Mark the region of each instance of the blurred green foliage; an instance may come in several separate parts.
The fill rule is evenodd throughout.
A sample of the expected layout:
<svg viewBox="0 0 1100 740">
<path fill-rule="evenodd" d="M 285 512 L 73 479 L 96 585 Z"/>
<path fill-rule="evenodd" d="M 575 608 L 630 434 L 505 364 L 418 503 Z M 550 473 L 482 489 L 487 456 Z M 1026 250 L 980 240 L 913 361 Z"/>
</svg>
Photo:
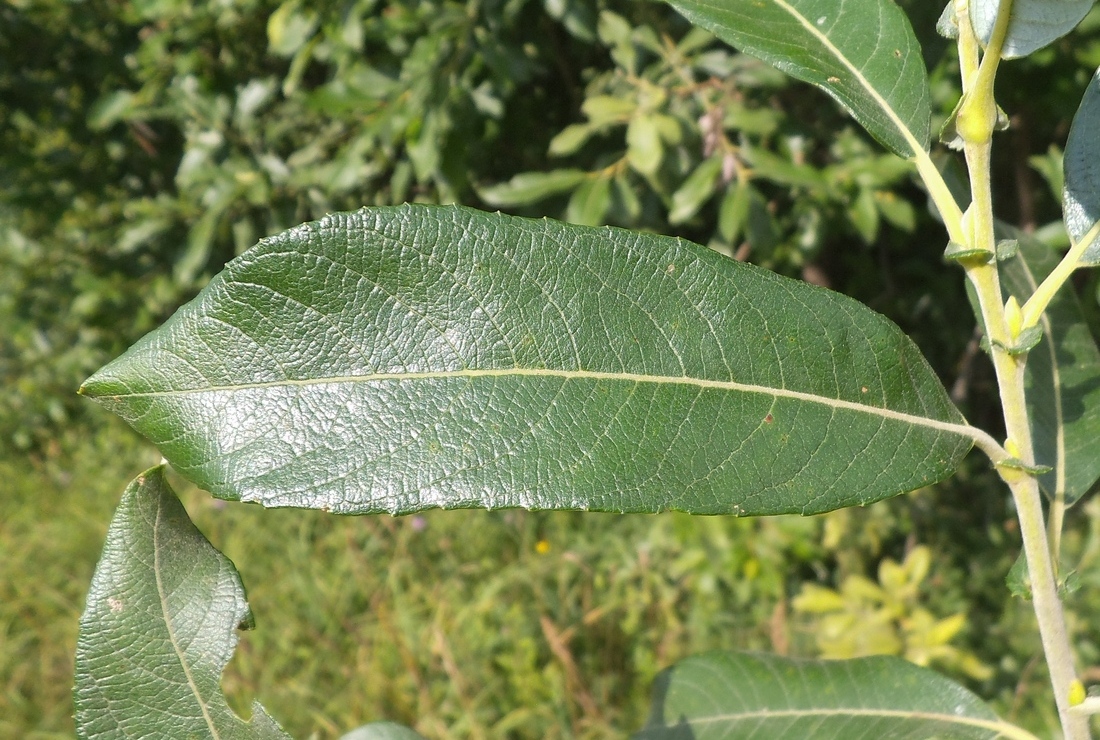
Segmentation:
<svg viewBox="0 0 1100 740">
<path fill-rule="evenodd" d="M 456 202 L 683 235 L 732 255 L 848 292 L 900 322 L 948 376 L 970 337 L 965 329 L 944 335 L 938 329 L 967 310 L 958 281 L 944 280 L 937 254 L 942 237 L 907 166 L 869 141 L 828 98 L 719 43 L 660 4 L 610 0 L 363 0 L 315 3 L 244 0 L 197 4 L 174 0 L 60 2 L 56 0 L 8 0 L 0 8 L 0 327 L 0 446 L 30 450 L 82 409 L 72 392 L 85 375 L 164 319 L 233 256 L 267 235 L 335 210 L 407 201 Z M 1064 243 L 1053 193 L 1060 175 L 1057 153 L 1082 90 L 1100 56 L 1100 13 L 1095 11 L 1075 33 L 1030 59 L 1005 66 L 1001 103 L 1014 117 L 998 164 L 1002 212 L 1057 244 Z M 933 30 L 938 9 L 916 0 L 904 0 L 930 63 L 937 116 L 947 117 L 957 94 L 954 58 Z"/>
<path fill-rule="evenodd" d="M 229 259 L 262 237 L 335 210 L 406 201 L 452 202 L 472 199 L 471 183 L 500 178 L 540 162 L 551 137 L 570 115 L 580 74 L 600 62 L 601 50 L 584 29 L 593 10 L 586 4 L 521 0 L 470 2 L 404 0 L 281 4 L 259 0 L 198 4 L 173 0 L 119 3 L 91 0 L 85 3 L 31 2 L 0 4 L 0 315 L 0 384 L 0 439 L 23 450 L 36 445 L 75 411 L 73 391 L 83 376 L 165 318 Z"/>
<path fill-rule="evenodd" d="M 127 433 L 85 414 L 73 391 L 86 375 L 160 322 L 233 256 L 266 235 L 335 210 L 406 201 L 454 202 L 681 235 L 738 257 L 845 291 L 894 319 L 919 343 L 974 423 L 998 433 L 996 392 L 979 354 L 960 274 L 939 260 L 946 240 L 908 168 L 867 139 L 829 99 L 715 42 L 660 4 L 625 0 L 223 0 L 212 4 L 174 0 L 7 0 L 0 4 L 0 475 L 8 482 L 0 502 L 0 736 L 71 737 L 69 688 L 76 619 L 113 503 L 130 475 L 156 460 Z M 406 720 L 432 737 L 609 737 L 639 725 L 653 673 L 691 651 L 730 646 L 814 655 L 821 647 L 817 623 L 793 612 L 792 599 L 809 583 L 843 596 L 846 582 L 882 589 L 923 544 L 932 553 L 925 577 L 902 580 L 904 610 L 889 612 L 895 638 L 919 612 L 927 634 L 955 614 L 967 625 L 932 647 L 951 646 L 993 670 L 990 676 L 948 659 L 946 668 L 1042 736 L 1054 727 L 1029 605 L 1009 597 L 1003 581 L 1018 552 L 1018 535 L 996 477 L 977 464 L 937 489 L 820 519 L 706 519 L 453 511 L 406 519 L 348 519 L 222 505 L 192 491 L 185 501 L 202 528 L 241 568 L 259 623 L 228 672 L 225 685 L 240 709 L 256 694 L 295 734 L 331 737 L 370 718 Z M 1100 9 L 1079 30 L 1031 58 L 1003 65 L 997 94 L 1014 125 L 997 140 L 996 205 L 1004 217 L 1064 247 L 1059 210 L 1061 147 L 1085 85 L 1100 61 Z M 1099 681 L 1100 629 L 1100 506 L 1093 500 L 1070 512 L 1065 571 L 1077 570 L 1082 588 L 1066 597 L 1087 683 Z M 933 31 L 939 4 L 905 0 L 929 62 L 936 116 L 946 118 L 958 95 L 955 57 Z M 888 598 L 843 598 L 839 614 L 882 610 Z M 1095 274 L 1079 284 L 1094 327 L 1100 325 Z"/>
</svg>

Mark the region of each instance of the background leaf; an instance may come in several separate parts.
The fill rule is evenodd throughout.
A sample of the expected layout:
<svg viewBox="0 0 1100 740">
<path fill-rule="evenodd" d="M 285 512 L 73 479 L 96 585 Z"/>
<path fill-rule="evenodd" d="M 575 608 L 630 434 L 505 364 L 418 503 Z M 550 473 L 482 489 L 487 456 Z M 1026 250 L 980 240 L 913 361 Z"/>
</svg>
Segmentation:
<svg viewBox="0 0 1100 740">
<path fill-rule="evenodd" d="M 536 202 L 549 196 L 572 190 L 585 181 L 588 176 L 584 171 L 575 169 L 564 169 L 547 172 L 535 172 L 516 174 L 508 182 L 484 188 L 478 192 L 480 196 L 486 203 L 495 206 L 511 206 L 524 205 Z"/>
<path fill-rule="evenodd" d="M 76 659 L 75 703 L 77 734 L 84 739 L 150 737 L 288 738 L 258 703 L 253 705 L 253 718 L 248 724 L 232 713 L 221 691 L 220 677 L 237 644 L 236 630 L 251 627 L 252 618 L 237 571 L 229 560 L 211 546 L 191 522 L 164 477 L 163 466 L 149 469 L 128 486 L 109 530 L 106 544 L 91 585 L 86 608 L 81 620 Z"/>
<path fill-rule="evenodd" d="M 83 389 L 155 442 L 178 470 L 217 496 L 354 513 L 472 506 L 755 514 L 818 512 L 871 501 L 925 485 L 948 475 L 972 444 L 973 434 L 914 345 L 889 321 L 849 298 L 733 261 L 682 240 L 452 208 L 409 206 L 335 215 L 264 241 L 234 262 L 188 306 L 86 382 Z"/>
<path fill-rule="evenodd" d="M 715 193 L 722 172 L 723 156 L 715 155 L 703 161 L 672 195 L 672 207 L 669 213 L 669 223 L 674 224 L 682 223 L 692 218 L 709 198 Z"/>
<path fill-rule="evenodd" d="M 1097 134 L 1100 129 L 1100 69 L 1098 69 L 1086 90 L 1070 131 L 1064 156 L 1064 171 L 1065 185 L 1063 205 L 1066 228 L 1074 241 L 1079 241 L 1100 218 L 1100 138 Z M 1082 264 L 1093 265 L 1100 264 L 1100 243 L 1094 243 L 1082 257 Z"/>
<path fill-rule="evenodd" d="M 566 213 L 566 220 L 577 224 L 593 226 L 602 224 L 606 213 L 611 201 L 611 178 L 599 176 L 586 179 L 573 193 L 567 206 Z"/>
<path fill-rule="evenodd" d="M 1013 0 L 1011 11 L 1012 17 L 1002 51 L 1002 58 L 1015 58 L 1025 56 L 1048 45 L 1073 30 L 1091 9 L 1096 0 Z M 988 43 L 993 31 L 1000 0 L 970 0 L 969 7 L 972 25 L 976 34 L 984 45 Z"/>
<path fill-rule="evenodd" d="M 643 730 L 634 735 L 635 740 L 737 740 L 743 738 L 813 738 L 817 740 L 850 740 L 888 737 L 892 740 L 923 740 L 932 737 L 960 740 L 991 740 L 1005 736 L 1028 739 L 1030 734 L 1004 723 L 973 693 L 935 673 L 893 657 L 873 657 L 842 661 L 795 660 L 777 656 L 736 653 L 713 653 L 686 659 L 658 677 L 650 719 Z"/>
<path fill-rule="evenodd" d="M 927 149 L 930 136 L 930 112 L 927 75 L 921 51 L 905 14 L 890 0 L 668 0 L 689 19 L 740 50 L 763 59 L 796 78 L 815 85 L 843 104 L 876 139 L 899 155 L 909 157 Z"/>
<path fill-rule="evenodd" d="M 1048 495 L 1064 494 L 1067 503 L 1072 504 L 1087 492 L 1100 476 L 1100 460 L 1095 443 L 1100 436 L 1100 352 L 1085 321 L 1077 298 L 1070 286 L 1065 286 L 1052 301 L 1041 323 L 1044 339 L 1029 353 L 1026 368 L 1027 399 L 1037 462 L 1055 468 L 1039 478 Z M 1017 240 L 1020 248 L 1015 257 L 1000 264 L 1005 287 L 1022 304 L 1060 260 L 1059 255 L 1044 243 L 1025 233 L 998 223 L 998 236 Z"/>
</svg>

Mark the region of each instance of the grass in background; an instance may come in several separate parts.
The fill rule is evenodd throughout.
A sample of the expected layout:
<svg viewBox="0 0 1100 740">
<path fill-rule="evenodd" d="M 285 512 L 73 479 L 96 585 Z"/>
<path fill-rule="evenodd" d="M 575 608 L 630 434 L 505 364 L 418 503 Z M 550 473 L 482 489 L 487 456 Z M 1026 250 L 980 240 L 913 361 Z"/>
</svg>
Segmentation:
<svg viewBox="0 0 1100 740">
<path fill-rule="evenodd" d="M 1045 676 L 1035 670 L 1017 687 L 1015 677 L 1033 648 L 1027 603 L 1007 603 L 1001 579 L 1013 556 L 1013 537 L 1004 533 L 1002 511 L 982 514 L 1001 538 L 990 557 L 974 563 L 965 553 L 991 543 L 955 541 L 936 501 L 974 492 L 983 481 L 960 481 L 943 491 L 899 498 L 888 504 L 821 517 L 732 518 L 523 512 L 433 511 L 411 517 L 343 517 L 222 502 L 174 478 L 188 512 L 208 538 L 238 565 L 258 628 L 245 634 L 222 682 L 234 707 L 244 715 L 258 698 L 295 738 L 335 738 L 359 724 L 384 718 L 411 724 L 429 738 L 619 738 L 643 724 L 654 674 L 685 655 L 709 649 L 742 648 L 813 655 L 813 636 L 788 606 L 803 580 L 836 585 L 846 573 L 874 574 L 880 556 L 899 557 L 925 535 L 937 556 L 924 598 L 929 609 L 940 616 L 968 610 L 967 646 L 1001 669 L 989 683 L 973 686 L 1002 712 L 1042 728 L 1045 723 Z M 72 663 L 79 613 L 114 508 L 128 480 L 159 459 L 157 452 L 112 421 L 97 430 L 59 444 L 47 460 L 0 460 L 0 738 L 72 738 Z M 1084 589 L 1071 597 L 1085 661 L 1096 657 L 1099 584 L 1089 568 Z M 1092 504 L 1066 539 L 1071 550 L 1100 558 L 1100 507 Z"/>
<path fill-rule="evenodd" d="M 257 630 L 246 636 L 223 682 L 240 711 L 254 695 L 297 737 L 333 737 L 365 721 L 385 718 L 408 723 L 430 738 L 622 738 L 644 722 L 651 682 L 657 671 L 690 652 L 723 646 L 770 650 L 787 642 L 785 624 L 773 614 L 801 557 L 815 553 L 819 519 L 740 520 L 678 516 L 620 516 L 565 513 L 434 511 L 418 516 L 341 518 L 315 512 L 271 511 L 220 503 L 199 492 L 183 496 L 199 527 L 239 566 L 257 619 Z"/>
<path fill-rule="evenodd" d="M 88 587 L 115 506 L 133 473 L 156 463 L 158 456 L 148 445 L 142 445 L 118 423 L 105 425 L 104 433 L 73 439 L 65 445 L 53 444 L 48 460 L 21 457 L 0 460 L 0 738 L 35 740 L 73 737 L 71 696 L 77 627 Z"/>
<path fill-rule="evenodd" d="M 189 513 L 209 539 L 238 565 L 256 617 L 257 630 L 245 634 L 223 681 L 234 707 L 244 715 L 255 697 L 297 738 L 334 737 L 364 722 L 386 718 L 406 722 L 433 738 L 619 738 L 644 722 L 650 685 L 656 672 L 687 653 L 714 647 L 782 648 L 788 639 L 781 604 L 799 564 L 818 557 L 819 519 L 734 519 L 521 512 L 435 511 L 412 517 L 345 517 L 221 502 L 173 478 Z M 128 480 L 160 457 L 119 424 L 107 423 L 97 434 L 59 444 L 47 460 L 0 460 L 0 737 L 71 738 L 72 663 L 79 612 L 114 508 Z"/>
</svg>

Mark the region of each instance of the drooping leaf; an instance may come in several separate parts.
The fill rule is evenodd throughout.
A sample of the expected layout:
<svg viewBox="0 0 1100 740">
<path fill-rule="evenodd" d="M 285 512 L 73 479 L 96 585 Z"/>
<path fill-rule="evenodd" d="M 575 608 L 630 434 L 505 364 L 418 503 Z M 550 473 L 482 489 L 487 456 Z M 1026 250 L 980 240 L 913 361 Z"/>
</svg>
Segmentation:
<svg viewBox="0 0 1100 740">
<path fill-rule="evenodd" d="M 664 149 L 658 119 L 652 115 L 639 115 L 631 120 L 627 129 L 626 139 L 628 147 L 628 156 L 631 166 L 640 173 L 651 176 L 655 175 L 661 164 L 664 154 Z"/>
<path fill-rule="evenodd" d="M 611 179 L 607 177 L 590 177 L 578 187 L 572 195 L 567 206 L 565 217 L 569 222 L 584 225 L 594 226 L 602 224 L 606 213 L 611 201 Z"/>
<path fill-rule="evenodd" d="M 703 161 L 692 173 L 672 196 L 672 207 L 669 214 L 669 222 L 673 224 L 682 223 L 692 218 L 709 198 L 714 194 L 722 172 L 723 160 L 722 156 L 714 155 Z"/>
<path fill-rule="evenodd" d="M 1073 30 L 1089 11 L 1096 0 L 1013 0 L 1011 8 L 1011 18 L 1002 51 L 1002 58 L 1016 58 L 1028 55 L 1048 45 Z M 969 0 L 970 19 L 975 33 L 984 45 L 990 41 L 1001 0 Z"/>
<path fill-rule="evenodd" d="M 992 740 L 1005 737 L 1034 740 L 1033 736 L 1000 720 L 976 695 L 940 675 L 897 658 L 883 656 L 840 661 L 797 660 L 776 656 L 739 653 L 712 653 L 686 659 L 657 677 L 650 717 L 645 727 L 633 736 L 634 740 L 734 740 L 754 738 L 812 738 L 816 740 L 926 740 L 932 737 L 956 740 Z"/>
<path fill-rule="evenodd" d="M 847 213 L 849 220 L 865 243 L 869 244 L 873 243 L 878 233 L 880 224 L 879 219 L 879 212 L 876 206 L 873 192 L 868 188 L 861 188 L 856 196 L 848 206 Z"/>
<path fill-rule="evenodd" d="M 821 511 L 878 500 L 949 475 L 976 438 L 915 346 L 891 322 L 851 299 L 735 261 L 681 240 L 605 228 L 589 228 L 450 207 L 405 206 L 334 215 L 263 241 L 229 265 L 192 303 L 86 382 L 83 389 L 158 444 L 175 469 L 220 497 L 354 513 L 415 511 L 429 507 L 506 507 L 759 514 Z"/>
<path fill-rule="evenodd" d="M 566 127 L 551 140 L 548 149 L 548 153 L 553 156 L 566 156 L 576 153 L 591 137 L 595 131 L 591 125 L 585 124 L 573 124 Z"/>
<path fill-rule="evenodd" d="M 423 737 L 408 727 L 389 722 L 377 722 L 360 727 L 342 736 L 339 740 L 423 740 Z"/>
<path fill-rule="evenodd" d="M 236 647 L 238 629 L 251 627 L 252 618 L 239 577 L 231 562 L 214 548 L 193 525 L 165 479 L 163 466 L 143 472 L 126 490 L 107 535 L 106 544 L 92 582 L 78 637 L 74 699 L 78 737 L 89 740 L 107 740 L 139 737 L 251 739 L 256 738 L 289 739 L 258 703 L 253 705 L 253 720 L 245 723 L 230 710 L 220 689 L 221 674 Z"/>
<path fill-rule="evenodd" d="M 543 173 L 539 172 L 521 173 L 514 176 L 509 181 L 481 189 L 478 195 L 487 203 L 494 206 L 505 207 L 531 204 L 551 196 L 572 190 L 589 178 L 588 173 L 577 169 L 563 169 Z"/>
<path fill-rule="evenodd" d="M 1065 181 L 1063 206 L 1066 228 L 1075 243 L 1082 239 L 1100 218 L 1100 116 L 1100 69 L 1098 69 L 1087 88 L 1070 130 L 1064 157 L 1064 177 Z M 1081 262 L 1088 265 L 1100 265 L 1100 243 L 1094 243 L 1083 255 Z"/>
<path fill-rule="evenodd" d="M 1100 353 L 1084 320 L 1078 300 L 1070 287 L 1065 286 L 1052 301 L 1040 323 L 1043 334 L 1041 342 L 1029 352 L 1026 368 L 1026 391 L 1036 462 L 1054 468 L 1040 477 L 1040 483 L 1049 496 L 1064 495 L 1067 503 L 1072 504 L 1084 495 L 1100 477 L 1100 459 L 1095 444 L 1100 437 Z M 1059 255 L 1047 245 L 1030 235 L 1003 224 L 998 224 L 999 236 L 1018 240 L 1019 250 L 1012 259 L 1000 263 L 1003 282 L 1010 293 L 1022 305 L 1059 261 Z"/>
<path fill-rule="evenodd" d="M 728 188 L 720 206 L 718 221 L 718 232 L 722 239 L 729 245 L 734 245 L 740 235 L 748 217 L 751 192 L 751 187 L 747 180 L 740 180 L 732 187 Z"/>
<path fill-rule="evenodd" d="M 907 18 L 892 0 L 667 0 L 685 17 L 742 51 L 765 60 L 798 79 L 814 84 L 844 105 L 861 124 L 886 147 L 905 158 L 927 150 L 930 136 L 930 111 L 927 75 L 921 51 Z"/>
</svg>

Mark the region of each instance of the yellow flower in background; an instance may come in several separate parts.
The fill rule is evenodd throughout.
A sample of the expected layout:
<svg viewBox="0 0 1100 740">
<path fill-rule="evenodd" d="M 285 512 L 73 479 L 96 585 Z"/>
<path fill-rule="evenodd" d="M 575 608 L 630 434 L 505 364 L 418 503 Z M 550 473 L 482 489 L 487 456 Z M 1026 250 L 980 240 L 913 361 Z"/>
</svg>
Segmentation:
<svg viewBox="0 0 1100 740">
<path fill-rule="evenodd" d="M 880 564 L 877 583 L 859 574 L 846 577 L 837 591 L 811 582 L 804 585 L 792 604 L 795 611 L 813 618 L 811 627 L 821 656 L 827 658 L 850 658 L 882 654 L 899 655 L 916 664 L 926 666 L 933 662 L 980 680 L 989 678 L 993 671 L 972 654 L 949 644 L 966 625 L 965 614 L 956 614 L 939 620 L 921 605 L 920 586 L 929 574 L 931 563 L 931 551 L 925 546 L 918 546 L 911 551 L 901 564 L 888 558 Z"/>
</svg>

